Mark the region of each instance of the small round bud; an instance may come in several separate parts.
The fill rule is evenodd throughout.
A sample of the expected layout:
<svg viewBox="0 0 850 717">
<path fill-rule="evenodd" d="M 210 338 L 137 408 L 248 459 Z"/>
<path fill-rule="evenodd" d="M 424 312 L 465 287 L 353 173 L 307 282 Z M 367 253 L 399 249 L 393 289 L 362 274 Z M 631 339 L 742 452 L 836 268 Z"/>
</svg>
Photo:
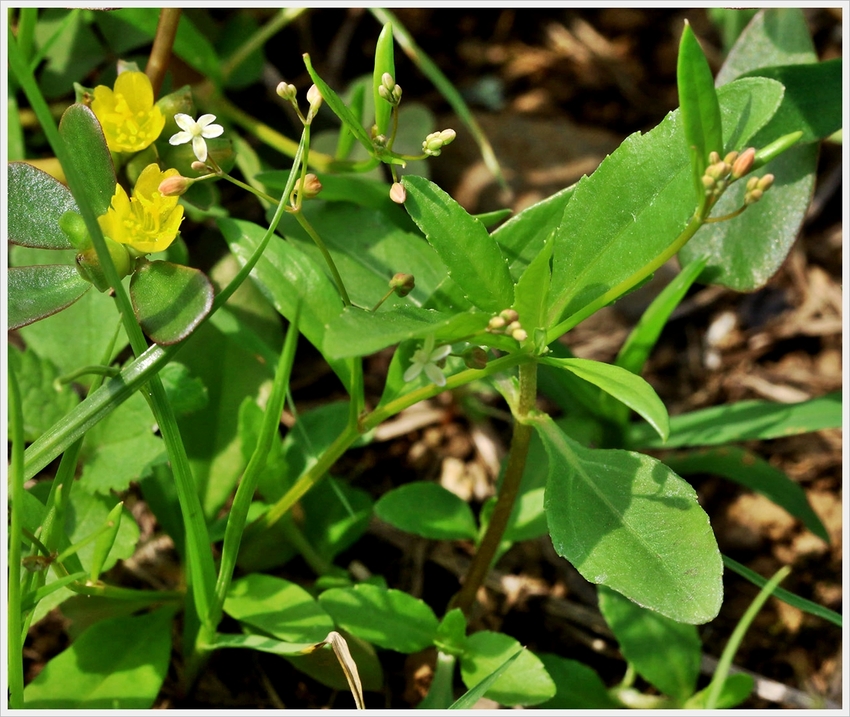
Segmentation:
<svg viewBox="0 0 850 717">
<path fill-rule="evenodd" d="M 506 309 L 502 311 L 498 314 L 508 322 L 513 322 L 518 320 L 519 316 L 517 312 L 513 309 Z"/>
<path fill-rule="evenodd" d="M 755 148 L 750 147 L 738 156 L 734 161 L 732 165 L 732 177 L 736 179 L 742 177 L 750 172 L 754 163 L 755 153 Z"/>
<path fill-rule="evenodd" d="M 456 137 L 456 132 L 452 129 L 447 129 L 439 132 L 435 132 L 427 135 L 422 145 L 423 151 L 426 155 L 433 156 L 439 156 L 443 147 L 451 143 Z"/>
<path fill-rule="evenodd" d="M 756 188 L 746 193 L 744 201 L 745 205 L 749 205 L 753 204 L 757 202 L 761 199 L 763 195 L 763 190 Z"/>
<path fill-rule="evenodd" d="M 191 169 L 197 172 L 202 173 L 209 173 L 209 168 L 205 162 L 197 161 L 198 160 L 191 162 Z"/>
<path fill-rule="evenodd" d="M 703 175 L 701 179 L 704 186 L 709 194 L 715 187 L 717 183 L 715 179 L 707 175 Z"/>
<path fill-rule="evenodd" d="M 757 177 L 753 177 L 748 180 L 746 185 L 746 189 L 748 192 L 754 190 L 758 186 L 759 178 Z"/>
<path fill-rule="evenodd" d="M 302 196 L 304 199 L 308 199 L 316 197 L 322 189 L 322 184 L 314 173 L 307 173 L 302 181 L 301 188 Z"/>
<path fill-rule="evenodd" d="M 482 369 L 486 367 L 488 358 L 486 351 L 480 347 L 476 346 L 473 346 L 466 349 L 461 355 L 464 362 L 467 367 L 473 369 Z"/>
<path fill-rule="evenodd" d="M 322 104 L 323 100 L 320 91 L 314 83 L 309 89 L 306 96 L 309 104 L 309 109 L 307 117 L 307 122 L 310 122 L 315 116 Z"/>
<path fill-rule="evenodd" d="M 162 196 L 180 196 L 185 193 L 195 180 L 180 175 L 176 175 L 163 180 L 159 185 L 158 190 Z"/>
<path fill-rule="evenodd" d="M 393 77 L 390 73 L 386 72 L 382 74 L 381 85 L 384 88 L 391 93 L 395 85 L 395 81 Z"/>
<path fill-rule="evenodd" d="M 709 155 L 709 164 L 714 165 L 720 162 L 720 156 L 718 152 L 712 151 Z"/>
<path fill-rule="evenodd" d="M 392 184 L 389 194 L 392 201 L 398 204 L 403 204 L 406 199 L 406 189 L 399 181 Z"/>
<path fill-rule="evenodd" d="M 521 323 L 517 320 L 510 322 L 507 326 L 505 330 L 506 333 L 511 333 L 517 330 L 522 328 Z"/>
<path fill-rule="evenodd" d="M 295 100 L 297 92 L 297 90 L 295 86 L 282 81 L 276 86 L 276 93 L 283 99 L 291 102 Z"/>
<path fill-rule="evenodd" d="M 507 323 L 503 317 L 499 316 L 495 316 L 489 320 L 488 325 L 488 331 L 494 332 L 500 332 L 505 327 Z"/>
<path fill-rule="evenodd" d="M 731 151 L 724 157 L 723 161 L 727 164 L 732 165 L 737 159 L 740 154 L 736 151 Z"/>
<path fill-rule="evenodd" d="M 407 296 L 415 287 L 415 282 L 413 274 L 400 273 L 396 273 L 390 281 L 389 286 L 394 289 L 396 295 L 403 297 Z"/>
<path fill-rule="evenodd" d="M 528 336 L 526 331 L 522 328 L 518 328 L 511 332 L 512 337 L 519 342 L 525 341 Z"/>
</svg>

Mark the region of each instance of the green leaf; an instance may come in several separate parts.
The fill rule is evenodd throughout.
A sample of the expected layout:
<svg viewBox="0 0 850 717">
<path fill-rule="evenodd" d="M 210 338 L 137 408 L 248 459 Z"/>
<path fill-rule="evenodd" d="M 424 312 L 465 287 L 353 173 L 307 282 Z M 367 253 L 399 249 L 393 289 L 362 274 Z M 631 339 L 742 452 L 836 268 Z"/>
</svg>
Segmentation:
<svg viewBox="0 0 850 717">
<path fill-rule="evenodd" d="M 559 226 L 567 204 L 572 197 L 576 185 L 572 185 L 543 200 L 532 205 L 511 218 L 492 233 L 492 238 L 496 240 L 502 253 L 507 259 L 512 279 L 517 282 L 527 267 L 542 250 L 547 239 Z"/>
<path fill-rule="evenodd" d="M 64 310 L 85 294 L 93 286 L 81 277 L 74 266 L 62 265 L 44 265 L 38 266 L 10 267 L 7 272 L 8 286 L 9 329 L 21 328 Z"/>
<path fill-rule="evenodd" d="M 42 671 L 24 690 L 27 708 L 44 710 L 69 709 L 112 709 L 143 710 L 151 708 L 165 678 L 170 658 L 172 609 L 165 608 L 137 617 L 121 617 L 104 620 L 89 628 L 63 652 L 49 661 Z"/>
<path fill-rule="evenodd" d="M 691 173 L 680 112 L 672 112 L 650 133 L 630 135 L 592 174 L 579 182 L 567 204 L 555 238 L 549 317 L 552 324 L 579 311 L 618 287 L 631 288 L 630 282 L 651 261 L 663 253 L 681 233 L 694 213 L 697 200 L 692 189 Z M 783 89 L 779 83 L 765 78 L 747 78 L 721 88 L 718 93 L 725 132 L 725 147 L 740 149 L 767 122 L 780 103 Z"/>
<path fill-rule="evenodd" d="M 693 173 L 697 183 L 705 172 L 710 152 L 715 151 L 722 156 L 723 142 L 720 108 L 714 86 L 714 79 L 706 58 L 689 24 L 686 22 L 680 41 L 677 70 L 677 79 L 681 117 L 687 146 L 692 152 Z M 701 184 L 697 184 L 698 192 Z"/>
<path fill-rule="evenodd" d="M 489 689 L 501 676 L 510 665 L 514 663 L 525 650 L 525 648 L 520 647 L 499 666 L 470 689 L 447 708 L 470 710 L 481 699 Z M 444 675 L 450 667 L 453 673 L 455 658 L 452 656 L 445 656 L 444 660 L 445 666 L 442 671 Z M 436 681 L 442 666 L 439 662 L 441 656 L 438 652 L 438 665 L 434 680 Z M 448 677 L 454 674 L 444 677 L 445 681 L 449 681 Z"/>
<path fill-rule="evenodd" d="M 206 275 L 198 269 L 162 261 L 145 262 L 134 272 L 130 285 L 130 293 L 136 317 L 145 333 L 155 342 L 161 345 L 170 345 L 186 338 L 210 312 L 214 296 L 213 287 Z"/>
<path fill-rule="evenodd" d="M 7 197 L 8 241 L 17 245 L 46 249 L 73 249 L 68 237 L 59 227 L 59 219 L 67 211 L 77 211 L 77 205 L 67 187 L 45 172 L 25 162 L 8 162 L 8 193 Z"/>
<path fill-rule="evenodd" d="M 642 378 L 618 366 L 592 360 L 573 358 L 559 359 L 542 357 L 540 360 L 543 364 L 564 368 L 579 377 L 599 387 L 641 415 L 655 430 L 663 442 L 669 434 L 669 420 L 665 406 L 652 387 Z"/>
<path fill-rule="evenodd" d="M 763 170 L 777 176 L 774 185 L 759 202 L 731 221 L 705 225 L 678 255 L 683 266 L 701 257 L 708 258 L 708 265 L 700 280 L 724 285 L 739 291 L 751 291 L 764 285 L 783 262 L 798 234 L 812 196 L 818 152 L 816 145 L 795 146 L 766 165 Z M 760 11 L 739 39 L 717 77 L 718 87 L 746 74 L 769 74 L 771 67 L 815 63 L 817 59 L 805 19 L 800 9 L 784 8 Z M 793 96 L 786 90 L 781 104 L 771 121 L 752 137 L 730 149 L 741 149 L 749 145 L 762 147 L 782 135 L 800 113 L 798 108 L 806 105 L 808 96 L 816 88 L 802 87 L 794 90 Z M 722 216 L 739 208 L 743 202 L 744 182 L 739 182 L 726 192 L 713 211 L 714 216 Z M 840 90 L 838 96 L 828 97 L 818 92 L 817 102 L 841 102 Z M 830 73 L 829 67 L 815 71 Z M 792 126 L 792 131 L 806 127 Z"/>
<path fill-rule="evenodd" d="M 27 442 L 33 441 L 75 406 L 79 403 L 79 397 L 69 384 L 59 384 L 56 380 L 59 374 L 53 363 L 40 357 L 31 348 L 21 351 L 9 346 L 8 360 L 14 370 L 20 389 L 24 421 L 24 437 Z"/>
<path fill-rule="evenodd" d="M 434 184 L 420 177 L 406 176 L 401 180 L 407 191 L 405 208 L 447 266 L 449 275 L 463 290 L 467 298 L 476 306 L 485 311 L 496 313 L 513 305 L 514 287 L 506 261 L 498 246 L 481 223 L 472 217 L 454 200 Z"/>
<path fill-rule="evenodd" d="M 325 340 L 326 326 L 342 312 L 342 302 L 333 283 L 319 266 L 290 243 L 285 241 L 271 241 L 252 273 L 252 278 L 274 308 L 290 321 L 299 315 L 299 330 L 316 347 L 321 351 Z M 265 230 L 253 223 L 228 219 L 220 219 L 218 225 L 231 249 L 241 264 L 245 263 L 255 250 L 265 234 Z M 350 385 L 350 374 L 347 362 L 340 360 L 328 360 L 329 364 L 342 381 L 344 386 Z"/>
<path fill-rule="evenodd" d="M 380 310 L 374 313 L 354 307 L 347 307 L 342 314 L 328 325 L 322 350 L 328 358 L 337 360 L 353 356 L 365 356 L 402 341 L 434 335 L 437 343 L 450 343 L 482 331 L 487 326 L 490 316 L 482 313 L 466 313 L 452 314 L 406 305 L 390 310 Z"/>
<path fill-rule="evenodd" d="M 557 688 L 539 658 L 528 650 L 522 650 L 516 660 L 510 664 L 485 692 L 486 696 L 506 706 L 526 706 L 538 704 L 553 697 Z M 461 660 L 461 673 L 464 683 L 470 688 L 474 687 L 497 669 L 521 647 L 519 642 L 510 636 L 500 633 L 488 631 L 479 631 L 469 636 Z"/>
<path fill-rule="evenodd" d="M 545 323 L 546 313 L 551 274 L 551 269 L 550 265 L 554 243 L 550 238 L 541 251 L 530 263 L 516 284 L 514 307 L 525 330 L 531 335 L 536 328 L 546 329 Z"/>
<path fill-rule="evenodd" d="M 598 591 L 600 611 L 616 637 L 623 656 L 643 678 L 663 693 L 681 702 L 693 694 L 699 674 L 701 651 L 701 642 L 695 626 L 676 622 L 659 614 L 642 608 L 613 591 L 601 586 Z"/>
<path fill-rule="evenodd" d="M 539 653 L 538 656 L 557 687 L 557 694 L 549 700 L 536 706 L 540 709 L 553 710 L 581 710 L 600 709 L 613 710 L 623 707 L 610 696 L 605 685 L 595 670 L 581 662 L 549 653 Z"/>
<path fill-rule="evenodd" d="M 647 359 L 671 315 L 701 272 L 705 265 L 705 259 L 698 259 L 678 273 L 663 289 L 644 312 L 636 325 L 632 330 L 618 353 L 614 364 L 639 375 Z"/>
<path fill-rule="evenodd" d="M 198 377 L 192 376 L 186 365 L 180 362 L 174 361 L 165 366 L 159 373 L 169 401 L 175 413 L 179 415 L 191 413 L 205 408 L 209 404 L 208 389 Z"/>
<path fill-rule="evenodd" d="M 713 619 L 718 613 L 722 599 L 722 562 L 708 519 L 699 505 L 693 488 L 658 461 L 646 455 L 619 450 L 594 450 L 585 448 L 565 435 L 547 415 L 539 414 L 532 419 L 548 453 L 550 471 L 546 491 L 546 510 L 552 541 L 557 553 L 571 562 L 587 580 L 616 590 L 635 602 L 680 622 L 699 624 Z"/>
<path fill-rule="evenodd" d="M 627 440 L 628 447 L 639 448 L 706 446 L 749 440 L 763 440 L 800 434 L 828 428 L 840 428 L 842 424 L 842 405 L 841 392 L 837 391 L 821 397 L 794 404 L 788 404 L 757 400 L 748 400 L 729 405 L 716 406 L 675 416 L 670 419 L 670 436 L 664 444 L 646 427 L 636 423 L 632 426 Z"/>
<path fill-rule="evenodd" d="M 76 168 L 84 180 L 86 197 L 88 202 L 96 216 L 105 215 L 111 203 L 117 182 L 111 156 L 100 124 L 91 109 L 81 104 L 73 104 L 65 111 L 60 121 L 59 132 L 68 147 L 69 153 Z"/>
<path fill-rule="evenodd" d="M 47 60 L 39 73 L 39 86 L 47 99 L 65 98 L 73 82 L 81 80 L 103 62 L 104 49 L 98 37 L 91 29 L 85 13 L 80 12 L 81 8 L 72 10 L 56 8 L 46 8 L 39 12 L 35 33 L 39 53 Z"/>
<path fill-rule="evenodd" d="M 164 452 L 164 444 L 161 438 L 155 435 L 156 426 L 149 407 L 141 394 L 136 393 L 90 430 L 85 437 L 81 457 L 83 472 L 79 483 L 88 491 L 103 494 L 112 491 L 121 491 L 127 489 L 132 481 L 139 478 L 148 464 L 157 459 Z"/>
<path fill-rule="evenodd" d="M 323 641 L 329 632 L 334 629 L 333 621 L 311 595 L 304 589 L 292 582 L 268 575 L 254 573 L 233 582 L 228 592 L 224 605 L 225 612 L 242 622 L 284 642 L 297 643 L 314 643 Z"/>
<path fill-rule="evenodd" d="M 753 677 L 744 673 L 736 673 L 727 676 L 715 705 L 715 709 L 730 709 L 739 705 L 747 699 L 753 691 L 755 684 Z M 685 710 L 701 710 L 706 708 L 708 694 L 711 688 L 710 684 L 703 689 L 694 694 L 683 706 Z"/>
<path fill-rule="evenodd" d="M 435 483 L 417 482 L 404 485 L 385 493 L 376 503 L 374 507 L 375 514 L 382 520 L 406 532 L 434 540 L 447 540 L 476 539 L 478 530 L 472 511 L 468 504 L 453 493 Z"/>
<path fill-rule="evenodd" d="M 466 643 L 467 620 L 459 608 L 453 608 L 447 612 L 440 622 L 435 639 L 435 644 L 440 652 L 456 656 L 461 655 Z"/>
<path fill-rule="evenodd" d="M 404 653 L 412 653 L 430 647 L 436 634 L 438 621 L 430 607 L 422 601 L 404 592 L 393 589 L 384 589 L 368 584 L 360 584 L 351 588 L 333 588 L 322 593 L 319 597 L 319 603 L 332 617 L 337 625 L 357 636 L 380 647 Z"/>
<path fill-rule="evenodd" d="M 726 446 L 715 449 L 701 449 L 664 456 L 664 463 L 680 475 L 703 473 L 719 475 L 764 495 L 805 524 L 808 529 L 828 543 L 829 536 L 821 520 L 813 510 L 802 487 L 790 479 L 781 471 L 754 453 L 736 446 Z"/>
<path fill-rule="evenodd" d="M 306 68 L 312 80 L 319 90 L 324 101 L 343 123 L 346 128 L 358 139 L 371 156 L 375 153 L 372 142 L 366 131 L 348 107 L 341 99 L 316 72 L 312 66 L 309 54 L 305 53 L 303 57 Z"/>
</svg>

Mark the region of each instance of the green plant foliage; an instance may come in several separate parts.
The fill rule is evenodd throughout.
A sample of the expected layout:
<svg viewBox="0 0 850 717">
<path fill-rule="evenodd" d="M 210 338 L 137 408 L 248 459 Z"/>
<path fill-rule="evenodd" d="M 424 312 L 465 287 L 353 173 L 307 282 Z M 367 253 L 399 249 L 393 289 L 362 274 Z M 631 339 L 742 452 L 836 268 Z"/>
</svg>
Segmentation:
<svg viewBox="0 0 850 717">
<path fill-rule="evenodd" d="M 92 626 L 64 651 L 50 661 L 24 692 L 27 706 L 32 709 L 124 709 L 144 710 L 152 706 L 167 672 L 171 647 L 171 622 L 174 610 L 163 608 L 138 617 L 120 617 L 104 620 Z"/>
<path fill-rule="evenodd" d="M 613 588 L 635 602 L 679 622 L 698 624 L 709 621 L 717 615 L 722 599 L 722 566 L 718 549 L 706 515 L 697 503 L 695 490 L 662 464 L 646 455 L 617 450 L 589 450 L 571 440 L 546 416 L 536 416 L 533 422 L 547 450 L 550 471 L 546 489 L 546 510 L 550 533 L 557 553 L 570 561 L 587 580 Z"/>
<path fill-rule="evenodd" d="M 747 699 L 753 691 L 755 684 L 753 677 L 744 673 L 736 673 L 728 676 L 717 699 L 715 709 L 730 709 L 739 705 Z M 690 710 L 706 709 L 709 686 L 695 694 L 685 703 L 684 708 Z"/>
<path fill-rule="evenodd" d="M 756 454 L 736 446 L 725 446 L 720 448 L 695 450 L 663 457 L 664 462 L 675 471 L 682 475 L 701 473 L 720 475 L 766 496 L 789 513 L 803 522 L 809 530 L 825 541 L 830 541 L 826 529 L 818 516 L 812 509 L 802 487 Z"/>
<path fill-rule="evenodd" d="M 694 693 L 700 665 L 701 644 L 696 627 L 671 620 L 655 612 L 647 611 L 613 591 L 601 586 L 599 590 L 599 604 L 602 614 L 614 633 L 624 657 L 641 676 L 663 693 L 682 703 Z"/>
<path fill-rule="evenodd" d="M 307 591 L 292 582 L 268 575 L 254 573 L 232 582 L 223 610 L 242 623 L 284 642 L 297 643 L 312 643 L 321 642 L 333 628 L 333 622 L 325 611 Z"/>
<path fill-rule="evenodd" d="M 10 294 L 9 317 L 9 328 L 14 329 L 23 327 L 41 320 L 62 311 L 78 300 L 91 288 L 91 284 L 81 278 L 75 267 L 64 265 L 44 265 L 40 266 L 11 267 L 7 274 Z"/>
<path fill-rule="evenodd" d="M 557 710 L 571 709 L 576 710 L 602 709 L 613 710 L 622 706 L 611 697 L 598 674 L 590 667 L 576 660 L 564 658 L 551 653 L 540 653 L 538 656 L 558 689 L 554 697 L 536 706 L 540 709 Z"/>
<path fill-rule="evenodd" d="M 404 531 L 430 539 L 443 540 L 475 539 L 477 535 L 476 521 L 468 504 L 457 496 L 438 484 L 418 482 L 406 484 L 384 494 L 376 503 L 374 507 L 375 513 L 379 518 Z"/>
<path fill-rule="evenodd" d="M 319 603 L 331 616 L 337 625 L 349 632 L 380 647 L 404 653 L 413 653 L 432 645 L 438 625 L 437 618 L 428 605 L 402 591 L 382 588 L 364 583 L 350 588 L 332 588 L 319 595 Z"/>
<path fill-rule="evenodd" d="M 66 211 L 77 211 L 77 206 L 69 190 L 52 176 L 24 162 L 9 162 L 8 167 L 8 210 L 7 214 L 8 228 L 8 242 L 15 244 L 36 248 L 49 249 L 69 249 L 73 247 L 67 236 L 60 228 L 59 219 Z"/>
<path fill-rule="evenodd" d="M 839 428 L 842 424 L 842 405 L 840 392 L 834 392 L 824 396 L 793 404 L 785 404 L 759 400 L 748 400 L 725 406 L 716 406 L 675 416 L 670 420 L 670 436 L 664 444 L 647 426 L 633 424 L 628 440 L 628 446 L 638 448 L 701 446 L 708 446 L 755 439 L 762 440 L 794 435 L 829 428 Z"/>
<path fill-rule="evenodd" d="M 510 664 L 483 694 L 505 706 L 526 706 L 538 704 L 553 697 L 556 692 L 556 687 L 540 659 L 528 650 L 523 649 L 515 661 Z M 473 688 L 502 665 L 521 647 L 516 640 L 504 634 L 484 630 L 474 633 L 468 637 L 465 650 L 460 660 L 462 678 L 467 687 Z"/>
</svg>

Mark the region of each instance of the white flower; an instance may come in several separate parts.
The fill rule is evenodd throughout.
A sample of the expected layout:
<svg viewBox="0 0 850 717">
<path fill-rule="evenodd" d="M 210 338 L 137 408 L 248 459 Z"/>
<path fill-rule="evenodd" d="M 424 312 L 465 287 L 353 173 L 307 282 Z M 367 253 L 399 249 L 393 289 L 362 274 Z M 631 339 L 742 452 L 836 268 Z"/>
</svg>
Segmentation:
<svg viewBox="0 0 850 717">
<path fill-rule="evenodd" d="M 205 114 L 200 117 L 197 122 L 189 115 L 182 113 L 174 114 L 175 122 L 183 131 L 177 133 L 168 140 L 171 145 L 179 145 L 191 141 L 193 152 L 199 161 L 205 162 L 207 158 L 207 148 L 205 140 L 217 137 L 223 133 L 224 129 L 221 125 L 211 123 L 215 120 L 215 115 Z"/>
<path fill-rule="evenodd" d="M 414 352 L 411 362 L 411 366 L 405 371 L 403 378 L 406 383 L 412 381 L 420 375 L 423 371 L 430 381 L 441 387 L 446 385 L 446 379 L 437 363 L 448 356 L 451 351 L 451 345 L 444 345 L 434 349 L 435 338 L 431 334 L 425 341 L 422 347 Z"/>
</svg>

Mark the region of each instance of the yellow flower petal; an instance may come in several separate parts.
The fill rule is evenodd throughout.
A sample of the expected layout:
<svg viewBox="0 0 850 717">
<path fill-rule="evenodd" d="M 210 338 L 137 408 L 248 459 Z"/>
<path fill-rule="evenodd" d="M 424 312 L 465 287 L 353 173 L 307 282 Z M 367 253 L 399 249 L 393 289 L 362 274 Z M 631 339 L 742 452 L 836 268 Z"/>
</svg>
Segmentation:
<svg viewBox="0 0 850 717">
<path fill-rule="evenodd" d="M 158 138 L 165 124 L 165 118 L 161 110 L 154 103 L 153 91 L 149 78 L 142 72 L 127 71 L 117 77 L 113 91 L 104 86 L 95 87 L 92 110 L 101 124 L 109 149 L 116 152 L 137 152 L 146 148 Z"/>
</svg>

